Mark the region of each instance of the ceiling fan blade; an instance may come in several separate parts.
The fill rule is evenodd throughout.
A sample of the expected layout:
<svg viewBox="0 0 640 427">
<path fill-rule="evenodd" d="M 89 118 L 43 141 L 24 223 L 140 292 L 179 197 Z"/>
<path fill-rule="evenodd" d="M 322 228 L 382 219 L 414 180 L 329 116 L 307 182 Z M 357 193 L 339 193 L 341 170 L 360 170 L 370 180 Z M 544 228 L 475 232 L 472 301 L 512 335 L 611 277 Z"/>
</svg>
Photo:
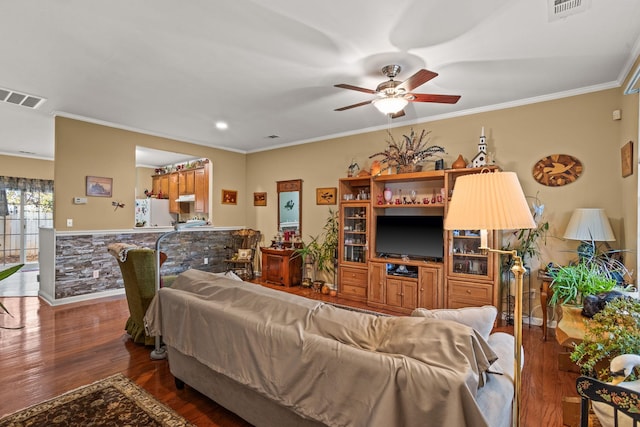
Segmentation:
<svg viewBox="0 0 640 427">
<path fill-rule="evenodd" d="M 375 94 L 376 92 L 375 90 L 367 89 L 368 88 L 363 88 L 347 84 L 336 84 L 335 87 L 352 90 L 363 92 L 371 94 Z"/>
<path fill-rule="evenodd" d="M 453 104 L 457 103 L 461 96 L 453 95 L 447 95 L 425 94 L 411 94 L 413 99 L 406 98 L 411 102 L 425 102 L 442 103 Z"/>
<path fill-rule="evenodd" d="M 390 114 L 390 117 L 393 119 L 401 117 L 405 115 L 405 114 L 404 110 L 400 110 L 399 112 L 392 114 Z"/>
<path fill-rule="evenodd" d="M 373 100 L 368 100 L 370 101 L 366 101 L 351 105 L 335 109 L 334 111 L 342 111 L 369 104 L 373 102 Z"/>
<path fill-rule="evenodd" d="M 421 69 L 398 86 L 397 85 L 397 89 L 403 89 L 407 92 L 409 92 L 439 75 L 434 72 L 425 69 Z"/>
</svg>

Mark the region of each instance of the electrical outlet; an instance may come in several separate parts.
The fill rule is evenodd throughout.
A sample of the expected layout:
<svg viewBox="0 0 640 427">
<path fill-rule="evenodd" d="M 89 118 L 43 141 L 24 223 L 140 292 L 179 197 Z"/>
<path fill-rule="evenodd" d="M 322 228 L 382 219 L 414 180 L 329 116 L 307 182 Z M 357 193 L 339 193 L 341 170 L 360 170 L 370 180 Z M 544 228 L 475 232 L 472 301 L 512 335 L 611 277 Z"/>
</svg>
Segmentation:
<svg viewBox="0 0 640 427">
<path fill-rule="evenodd" d="M 99 278 L 100 271 L 98 270 L 94 270 L 93 273 L 93 278 L 97 278 L 95 279 Z"/>
<path fill-rule="evenodd" d="M 66 223 L 67 227 L 73 227 L 73 219 L 67 219 Z"/>
<path fill-rule="evenodd" d="M 205 257 L 204 260 L 204 264 L 208 264 L 209 262 L 209 258 Z"/>
</svg>

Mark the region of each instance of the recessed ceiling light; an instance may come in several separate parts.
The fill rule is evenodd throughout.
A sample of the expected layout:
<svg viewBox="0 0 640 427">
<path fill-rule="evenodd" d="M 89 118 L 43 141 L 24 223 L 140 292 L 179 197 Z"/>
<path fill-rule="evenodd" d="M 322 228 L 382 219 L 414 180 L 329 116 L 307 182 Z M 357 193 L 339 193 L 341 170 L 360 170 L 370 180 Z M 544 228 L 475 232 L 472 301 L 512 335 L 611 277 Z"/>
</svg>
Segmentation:
<svg viewBox="0 0 640 427">
<path fill-rule="evenodd" d="M 228 128 L 228 124 L 227 123 L 222 121 L 217 121 L 215 125 L 217 129 L 221 130 L 225 130 Z"/>
</svg>

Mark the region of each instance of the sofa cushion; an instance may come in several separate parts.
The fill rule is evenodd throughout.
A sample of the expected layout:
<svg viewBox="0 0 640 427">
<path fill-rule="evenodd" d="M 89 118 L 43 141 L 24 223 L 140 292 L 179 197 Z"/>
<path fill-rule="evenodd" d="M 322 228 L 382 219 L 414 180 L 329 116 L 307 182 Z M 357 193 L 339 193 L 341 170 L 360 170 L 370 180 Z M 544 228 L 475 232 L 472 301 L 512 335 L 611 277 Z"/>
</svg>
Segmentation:
<svg viewBox="0 0 640 427">
<path fill-rule="evenodd" d="M 487 305 L 480 307 L 468 307 L 457 309 L 437 309 L 431 310 L 423 308 L 417 308 L 412 312 L 411 316 L 416 317 L 420 317 L 433 318 L 445 320 L 451 320 L 463 324 L 472 328 L 479 332 L 484 339 L 488 340 L 490 334 L 497 316 L 497 309 L 493 306 Z"/>
</svg>

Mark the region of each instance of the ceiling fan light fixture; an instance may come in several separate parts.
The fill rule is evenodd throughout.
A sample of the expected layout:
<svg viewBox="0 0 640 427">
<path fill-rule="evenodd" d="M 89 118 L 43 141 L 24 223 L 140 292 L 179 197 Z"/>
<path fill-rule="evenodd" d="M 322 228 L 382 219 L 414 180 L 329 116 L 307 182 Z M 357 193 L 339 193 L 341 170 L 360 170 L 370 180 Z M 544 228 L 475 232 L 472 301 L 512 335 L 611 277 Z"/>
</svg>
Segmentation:
<svg viewBox="0 0 640 427">
<path fill-rule="evenodd" d="M 383 97 L 385 98 L 380 98 L 373 101 L 373 105 L 382 113 L 386 115 L 395 114 L 403 110 L 407 106 L 408 102 L 404 97 Z"/>
</svg>

